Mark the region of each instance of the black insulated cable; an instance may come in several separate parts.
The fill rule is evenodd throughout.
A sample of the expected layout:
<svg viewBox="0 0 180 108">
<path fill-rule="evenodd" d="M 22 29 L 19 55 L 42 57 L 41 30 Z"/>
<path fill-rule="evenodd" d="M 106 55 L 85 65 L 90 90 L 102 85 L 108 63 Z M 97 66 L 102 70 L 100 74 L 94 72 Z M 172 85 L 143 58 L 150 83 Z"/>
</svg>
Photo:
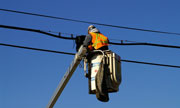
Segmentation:
<svg viewBox="0 0 180 108">
<path fill-rule="evenodd" d="M 39 33 L 51 36 L 57 38 L 66 39 L 71 40 L 75 40 L 75 38 L 71 37 L 65 37 L 58 35 L 57 35 L 50 33 L 39 30 L 35 29 L 25 28 L 12 26 L 2 25 L 0 25 L 0 28 L 4 28 L 11 29 L 20 30 L 34 32 Z"/>
<path fill-rule="evenodd" d="M 151 46 L 161 47 L 168 48 L 173 48 L 180 49 L 180 46 L 168 45 L 159 44 L 149 43 L 118 43 L 110 42 L 108 43 L 114 45 L 118 45 L 131 46 L 136 46 L 140 45 Z"/>
<path fill-rule="evenodd" d="M 35 29 L 28 28 L 16 27 L 14 26 L 0 25 L 0 28 L 12 29 L 19 30 L 27 31 L 39 33 L 51 36 L 57 38 L 69 40 L 74 40 L 77 38 L 70 36 L 72 37 L 65 37 L 61 36 L 61 33 L 60 33 L 57 35 L 50 33 Z M 158 47 L 173 48 L 180 49 L 180 46 L 166 45 L 159 44 L 149 43 L 126 43 L 120 42 L 122 43 L 109 42 L 109 44 L 116 45 L 132 46 L 139 45 L 154 46 Z"/>
<path fill-rule="evenodd" d="M 32 50 L 41 51 L 55 53 L 61 54 L 72 55 L 76 55 L 74 53 L 70 53 L 66 52 L 56 51 L 44 49 L 35 48 L 22 46 L 15 45 L 9 44 L 0 43 L 1 46 L 5 46 L 17 48 L 27 49 Z"/>
</svg>

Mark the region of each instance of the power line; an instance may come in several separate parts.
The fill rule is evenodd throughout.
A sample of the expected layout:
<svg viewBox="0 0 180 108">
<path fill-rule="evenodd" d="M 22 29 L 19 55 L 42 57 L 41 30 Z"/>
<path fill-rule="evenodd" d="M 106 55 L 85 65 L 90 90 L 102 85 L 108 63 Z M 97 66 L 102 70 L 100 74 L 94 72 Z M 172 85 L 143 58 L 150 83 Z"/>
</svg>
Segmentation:
<svg viewBox="0 0 180 108">
<path fill-rule="evenodd" d="M 69 40 L 75 40 L 75 38 L 73 37 L 65 37 L 61 36 L 60 32 L 59 31 L 59 35 L 56 35 L 51 33 L 45 32 L 41 30 L 34 29 L 28 28 L 16 27 L 14 26 L 0 25 L 0 28 L 12 29 L 16 30 L 20 30 L 34 32 L 43 34 L 57 38 L 59 38 Z M 166 45 L 161 44 L 147 43 L 126 43 L 120 42 L 122 43 L 109 42 L 109 44 L 116 45 L 132 46 L 139 45 L 154 46 L 158 47 L 173 48 L 180 49 L 180 46 Z"/>
<path fill-rule="evenodd" d="M 56 35 L 51 33 L 45 32 L 40 30 L 28 28 L 17 27 L 13 26 L 1 25 L 0 26 L 2 28 L 12 29 L 19 30 L 27 31 L 34 32 L 44 34 L 52 37 L 64 39 L 73 40 L 76 38 L 70 37 L 64 37 L 60 35 Z"/>
<path fill-rule="evenodd" d="M 5 46 L 19 48 L 26 49 L 40 51 L 48 52 L 61 54 L 72 55 L 76 55 L 74 53 L 70 53 L 66 52 L 56 51 L 44 49 L 34 48 L 22 46 L 13 45 L 9 44 L 0 43 L 1 46 Z"/>
<path fill-rule="evenodd" d="M 146 29 L 131 27 L 122 26 L 107 24 L 92 22 L 79 20 L 71 19 L 67 18 L 59 17 L 52 16 L 39 14 L 26 12 L 13 10 L 5 9 L 0 8 L 0 11 L 3 11 L 16 13 L 29 15 L 43 17 L 49 18 L 62 20 L 76 22 L 82 23 L 93 24 L 97 25 L 110 27 L 123 29 L 134 30 L 138 31 L 151 32 L 165 34 L 180 35 L 180 33 L 170 32 L 162 31 L 154 30 Z"/>
<path fill-rule="evenodd" d="M 22 46 L 15 45 L 9 44 L 0 43 L 1 46 L 5 46 L 19 48 L 33 50 L 47 52 L 55 53 L 62 54 L 71 55 L 75 55 L 75 53 L 70 53 L 66 52 L 56 51 L 44 49 L 35 48 Z M 180 68 L 180 66 L 172 65 L 163 64 L 151 63 L 147 62 L 135 61 L 129 60 L 121 59 L 122 62 L 127 62 L 131 63 L 144 64 L 149 65 L 160 66 L 167 67 L 176 68 Z"/>
<path fill-rule="evenodd" d="M 180 68 L 180 66 L 171 65 L 161 64 L 154 63 L 142 62 L 138 61 L 126 60 L 122 60 L 120 61 L 133 63 L 144 64 L 149 65 L 162 66 L 167 67 Z"/>
<path fill-rule="evenodd" d="M 159 47 L 172 48 L 180 49 L 180 46 L 166 45 L 159 44 L 149 43 L 119 43 L 109 42 L 109 44 L 116 45 L 124 45 L 128 46 L 126 45 L 130 46 L 131 44 L 131 46 L 140 45 L 153 46 Z"/>
</svg>

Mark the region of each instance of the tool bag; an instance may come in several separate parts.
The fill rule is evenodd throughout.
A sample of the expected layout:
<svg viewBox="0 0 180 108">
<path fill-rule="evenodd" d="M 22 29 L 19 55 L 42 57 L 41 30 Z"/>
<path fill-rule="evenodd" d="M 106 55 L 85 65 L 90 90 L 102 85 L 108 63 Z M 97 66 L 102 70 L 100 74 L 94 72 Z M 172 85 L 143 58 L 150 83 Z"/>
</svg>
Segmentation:
<svg viewBox="0 0 180 108">
<path fill-rule="evenodd" d="M 76 36 L 75 40 L 76 46 L 76 50 L 78 53 L 78 51 L 80 47 L 83 43 L 85 39 L 86 36 L 84 35 L 79 35 L 81 36 Z"/>
<path fill-rule="evenodd" d="M 109 94 L 111 92 L 117 92 L 119 90 L 119 86 L 121 82 L 122 78 L 121 77 L 121 60 L 120 56 L 115 53 L 114 53 L 111 51 L 107 51 L 105 52 L 106 58 L 105 56 L 106 64 L 104 64 L 108 66 L 105 67 L 107 74 L 108 72 L 107 85 L 108 90 Z"/>
</svg>

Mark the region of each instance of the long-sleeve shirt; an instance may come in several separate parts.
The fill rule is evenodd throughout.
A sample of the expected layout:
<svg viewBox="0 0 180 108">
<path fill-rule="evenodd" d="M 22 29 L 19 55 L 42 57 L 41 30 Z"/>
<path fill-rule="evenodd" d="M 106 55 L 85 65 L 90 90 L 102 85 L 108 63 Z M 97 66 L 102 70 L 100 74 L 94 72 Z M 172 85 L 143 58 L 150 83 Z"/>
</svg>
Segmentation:
<svg viewBox="0 0 180 108">
<path fill-rule="evenodd" d="M 88 45 L 90 45 L 92 38 L 92 36 L 88 34 L 87 36 L 86 34 L 86 37 L 83 43 L 83 44 L 87 49 Z"/>
</svg>

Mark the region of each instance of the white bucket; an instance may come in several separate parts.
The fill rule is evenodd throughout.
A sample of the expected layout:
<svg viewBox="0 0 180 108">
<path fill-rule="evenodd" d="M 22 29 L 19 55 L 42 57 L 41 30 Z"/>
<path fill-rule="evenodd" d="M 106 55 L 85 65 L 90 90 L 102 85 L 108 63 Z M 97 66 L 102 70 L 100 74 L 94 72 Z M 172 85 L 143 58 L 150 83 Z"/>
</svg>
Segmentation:
<svg viewBox="0 0 180 108">
<path fill-rule="evenodd" d="M 99 69 L 101 61 L 102 61 L 103 55 L 95 54 L 91 59 L 91 89 L 92 91 L 96 90 L 96 85 L 95 81 L 96 75 Z"/>
</svg>

